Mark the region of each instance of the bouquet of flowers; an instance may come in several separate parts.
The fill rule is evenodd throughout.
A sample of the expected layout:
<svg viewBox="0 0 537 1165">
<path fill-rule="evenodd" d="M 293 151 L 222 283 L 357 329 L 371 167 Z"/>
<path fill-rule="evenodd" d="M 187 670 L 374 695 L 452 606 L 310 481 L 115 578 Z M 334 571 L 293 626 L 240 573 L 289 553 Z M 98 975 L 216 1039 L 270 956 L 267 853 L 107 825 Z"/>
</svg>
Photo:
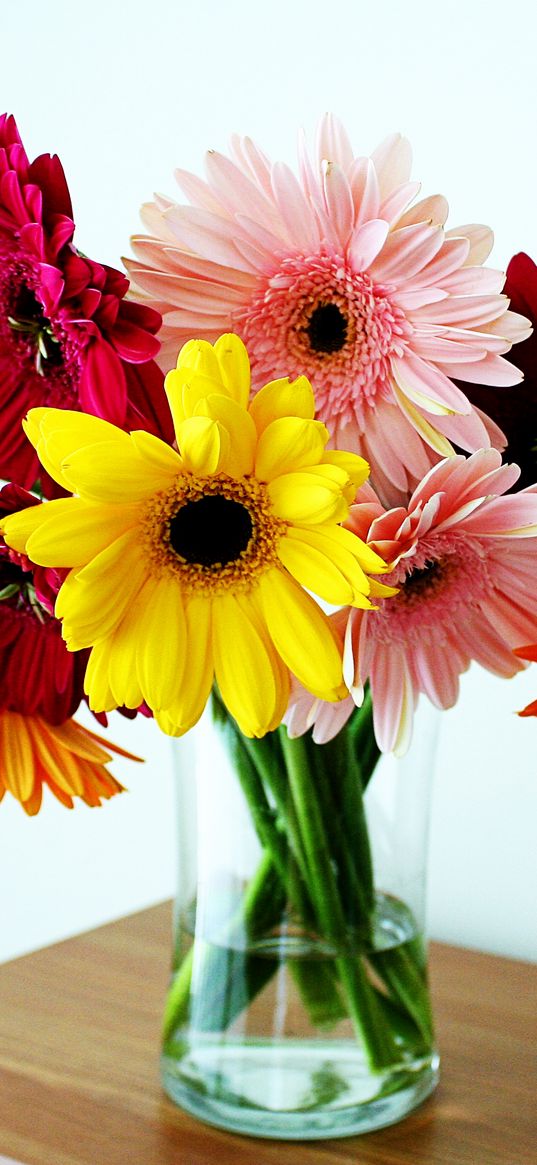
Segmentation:
<svg viewBox="0 0 537 1165">
<path fill-rule="evenodd" d="M 381 753 L 406 754 L 419 696 L 444 709 L 457 701 L 460 675 L 475 660 L 498 675 L 511 676 L 537 656 L 537 493 L 531 448 L 537 436 L 532 383 L 521 389 L 522 369 L 532 372 L 537 271 L 527 255 L 515 256 L 506 276 L 486 266 L 492 233 L 480 225 L 446 229 L 447 203 L 441 195 L 419 199 L 407 141 L 394 134 L 368 157 L 356 157 L 339 121 L 324 117 L 312 157 L 301 141 L 299 178 L 283 163 L 272 164 L 250 139 L 233 138 L 231 158 L 209 152 L 206 183 L 183 170 L 175 173 L 190 206 L 159 196 L 141 211 L 148 234 L 134 236 L 128 278 L 77 251 L 69 192 L 58 158 L 43 156 L 29 163 L 12 117 L 0 120 L 0 475 L 8 482 L 1 494 L 0 693 L 1 786 L 35 814 L 44 783 L 69 807 L 78 796 L 91 805 L 122 790 L 106 768 L 112 746 L 71 719 L 84 698 L 103 727 L 112 709 L 153 716 L 163 733 L 183 737 L 211 703 L 216 740 L 225 746 L 257 846 L 253 870 L 222 907 L 213 883 L 211 928 L 185 903 L 165 1017 L 165 1084 L 191 1111 L 238 1130 L 304 1137 L 350 1132 L 398 1119 L 433 1088 L 437 1071 L 423 942 L 409 904 L 376 889 L 366 799 Z M 274 1032 L 265 1041 L 244 1019 L 277 984 L 284 961 L 308 1029 L 305 1057 L 277 1055 Z M 243 1082 L 253 1072 L 272 1098 L 254 1105 Z M 275 1071 L 286 1095 L 273 1101 Z M 390 941 L 382 912 L 389 909 Z"/>
</svg>

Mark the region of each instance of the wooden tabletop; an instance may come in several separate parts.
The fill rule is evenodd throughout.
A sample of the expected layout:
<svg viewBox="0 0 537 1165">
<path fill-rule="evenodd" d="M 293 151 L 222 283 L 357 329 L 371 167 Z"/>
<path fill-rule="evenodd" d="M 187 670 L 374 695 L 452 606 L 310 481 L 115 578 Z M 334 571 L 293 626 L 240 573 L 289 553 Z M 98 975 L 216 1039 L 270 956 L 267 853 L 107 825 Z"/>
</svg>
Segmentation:
<svg viewBox="0 0 537 1165">
<path fill-rule="evenodd" d="M 537 966 L 435 944 L 431 948 L 432 985 L 443 1064 L 442 1081 L 437 1093 L 405 1121 L 379 1132 L 340 1140 L 293 1143 L 249 1139 L 207 1128 L 182 1112 L 161 1092 L 158 1076 L 159 1030 L 170 948 L 170 907 L 162 905 L 0 967 L 0 1153 L 31 1165 L 345 1165 L 535 1165 L 537 1159 L 536 1054 Z"/>
</svg>

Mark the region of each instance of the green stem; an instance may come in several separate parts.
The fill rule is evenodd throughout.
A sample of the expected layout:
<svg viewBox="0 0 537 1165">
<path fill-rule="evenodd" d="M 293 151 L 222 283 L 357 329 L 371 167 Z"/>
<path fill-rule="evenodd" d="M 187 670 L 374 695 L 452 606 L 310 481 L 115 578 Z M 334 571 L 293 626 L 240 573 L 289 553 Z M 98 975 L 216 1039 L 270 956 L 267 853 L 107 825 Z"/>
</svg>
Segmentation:
<svg viewBox="0 0 537 1165">
<path fill-rule="evenodd" d="M 374 885 L 369 840 L 363 805 L 360 774 L 349 750 L 346 735 L 342 735 L 327 744 L 317 745 L 308 737 L 303 738 L 310 769 L 315 778 L 315 786 L 325 827 L 329 833 L 331 857 L 335 860 L 338 873 L 338 888 L 347 923 L 364 944 L 371 941 L 371 920 L 374 903 Z"/>
<path fill-rule="evenodd" d="M 322 816 L 309 771 L 307 752 L 303 738 L 292 740 L 282 733 L 281 742 L 287 766 L 289 783 L 296 808 L 299 826 L 310 876 L 310 889 L 323 935 L 334 942 L 337 951 L 345 950 L 348 941 L 346 923 L 337 889 L 331 856 L 323 824 Z M 351 1016 L 360 1035 L 372 1069 L 379 1070 L 390 1065 L 399 1058 L 397 1048 L 390 1031 L 385 1025 L 375 993 L 359 958 L 338 954 L 335 959 L 341 982 L 345 989 Z"/>
<path fill-rule="evenodd" d="M 369 959 L 375 970 L 385 983 L 389 990 L 391 999 L 400 1010 L 412 1018 L 426 1044 L 430 1044 L 433 1037 L 433 1020 L 429 993 L 426 978 L 420 970 L 416 955 L 408 943 L 405 948 L 395 947 L 370 954 Z"/>
<path fill-rule="evenodd" d="M 348 739 L 349 747 L 354 762 L 361 773 L 362 787 L 363 793 L 365 791 L 381 754 L 375 737 L 373 721 L 373 703 L 370 688 L 367 686 L 362 706 L 356 709 L 345 730 Z"/>
<path fill-rule="evenodd" d="M 233 993 L 236 1014 L 242 1009 L 273 974 L 274 968 L 271 959 L 261 959 L 249 955 L 244 945 L 246 931 L 247 940 L 263 932 L 275 919 L 279 918 L 285 902 L 278 873 L 275 869 L 270 851 L 265 851 L 256 871 L 245 892 L 240 907 L 222 938 L 222 944 L 210 943 L 197 938 L 184 956 L 172 980 L 166 999 L 163 1022 L 163 1039 L 168 1039 L 174 1030 L 187 1020 L 192 982 L 192 973 L 195 956 L 205 960 L 204 975 L 211 988 L 210 996 L 212 1001 L 204 1022 L 207 1029 L 220 1026 L 222 1019 L 221 991 L 225 977 L 222 972 L 230 969 L 222 966 L 222 960 L 229 964 L 229 951 L 235 946 L 237 961 L 238 978 L 242 983 L 246 983 L 248 965 L 255 973 L 250 976 L 252 991 L 241 1001 L 237 992 Z M 231 1021 L 233 1016 L 229 1004 L 227 1008 L 226 1027 Z M 256 991 L 252 990 L 256 979 L 260 979 Z"/>
</svg>

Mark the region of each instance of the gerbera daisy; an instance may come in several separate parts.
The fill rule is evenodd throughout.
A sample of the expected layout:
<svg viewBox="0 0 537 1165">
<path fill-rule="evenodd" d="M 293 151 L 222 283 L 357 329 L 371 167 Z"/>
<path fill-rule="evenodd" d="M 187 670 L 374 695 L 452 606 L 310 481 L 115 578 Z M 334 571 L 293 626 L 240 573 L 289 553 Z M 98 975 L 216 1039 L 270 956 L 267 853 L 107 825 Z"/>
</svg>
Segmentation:
<svg viewBox="0 0 537 1165">
<path fill-rule="evenodd" d="M 433 468 L 413 494 L 408 506 L 385 511 L 370 486 L 361 488 L 348 525 L 395 566 L 384 581 L 398 587 L 398 593 L 388 602 L 378 599 L 378 609 L 366 615 L 356 611 L 338 612 L 337 619 L 346 621 L 344 676 L 356 704 L 362 703 L 365 681 L 370 683 L 377 741 L 382 750 L 404 751 L 410 738 L 413 713 L 420 691 L 441 709 L 453 706 L 458 696 L 459 676 L 475 660 L 495 674 L 510 677 L 524 666 L 513 654 L 514 645 L 537 637 L 537 598 L 534 593 L 537 570 L 537 487 L 501 497 L 518 480 L 519 467 L 502 465 L 499 452 L 492 449 L 446 459 Z M 297 693 L 292 700 L 291 730 L 298 735 L 317 720 L 316 740 L 328 740 L 340 727 L 345 714 L 342 708 L 335 728 L 329 710 Z M 348 716 L 355 705 L 347 699 Z"/>
<path fill-rule="evenodd" d="M 85 257 L 73 246 L 74 225 L 70 197 L 59 158 L 43 155 L 29 163 L 13 117 L 0 116 L 0 410 L 3 418 L 0 436 L 0 477 L 17 480 L 22 486 L 31 487 L 37 477 L 38 463 L 34 451 L 25 439 L 20 423 L 31 406 L 47 404 L 58 407 L 79 408 L 104 417 L 125 428 L 141 426 L 160 433 L 143 381 L 136 380 L 132 397 L 126 368 L 149 361 L 160 348 L 154 334 L 160 326 L 160 315 L 150 307 L 124 299 L 130 283 L 122 273 Z M 156 372 L 152 373 L 150 389 L 155 387 Z"/>
<path fill-rule="evenodd" d="M 179 451 L 145 432 L 125 433 L 102 420 L 68 411 L 37 409 L 30 414 L 26 430 L 49 474 L 78 497 L 54 501 L 5 519 L 0 526 L 9 545 L 45 566 L 71 566 L 55 605 L 69 649 L 92 648 L 85 680 L 91 708 L 102 710 L 148 702 L 164 731 L 181 734 L 199 719 L 215 676 L 223 699 L 246 735 L 262 735 L 280 722 L 289 696 L 288 668 L 316 695 L 335 701 L 345 692 L 341 671 L 341 642 L 323 611 L 303 587 L 332 603 L 371 607 L 368 595 L 387 592 L 364 572 L 384 572 L 384 560 L 341 525 L 369 468 L 362 459 L 349 453 L 327 452 L 328 430 L 314 418 L 314 396 L 306 378 L 267 383 L 250 403 L 250 372 L 246 348 L 236 336 L 222 336 L 215 345 L 191 340 L 166 382 Z"/>
<path fill-rule="evenodd" d="M 284 163 L 271 164 L 249 138 L 232 138 L 232 160 L 211 150 L 206 157 L 207 183 L 179 169 L 175 176 L 191 207 L 158 196 L 141 210 L 149 235 L 136 235 L 132 241 L 137 261 L 126 262 L 135 283 L 153 298 L 162 316 L 162 366 L 168 367 L 179 340 L 195 332 L 211 340 L 225 327 L 241 335 L 249 350 L 255 389 L 271 375 L 306 373 L 314 388 L 318 418 L 329 424 L 336 447 L 356 450 L 372 463 L 372 479 L 385 498 L 398 500 L 442 457 L 453 453 L 452 441 L 466 451 L 502 443 L 502 433 L 471 405 L 452 378 L 507 387 L 521 381 L 521 374 L 503 358 L 513 342 L 529 335 L 527 320 L 507 311 L 508 301 L 501 293 L 505 275 L 482 267 L 492 245 L 492 233 L 483 226 L 466 226 L 445 231 L 448 205 L 440 194 L 414 203 L 420 185 L 410 180 L 411 153 L 408 142 L 397 134 L 386 139 L 369 157 L 355 157 L 342 125 L 329 114 L 321 122 L 313 161 L 301 143 L 299 181 Z"/>
</svg>

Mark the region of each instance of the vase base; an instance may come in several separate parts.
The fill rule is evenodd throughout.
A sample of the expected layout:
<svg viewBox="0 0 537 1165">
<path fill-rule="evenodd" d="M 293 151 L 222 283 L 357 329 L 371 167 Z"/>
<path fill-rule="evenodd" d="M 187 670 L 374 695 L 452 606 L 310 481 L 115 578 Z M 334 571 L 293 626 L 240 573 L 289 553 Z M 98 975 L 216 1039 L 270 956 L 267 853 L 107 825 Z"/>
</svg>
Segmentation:
<svg viewBox="0 0 537 1165">
<path fill-rule="evenodd" d="M 379 1129 L 400 1121 L 422 1103 L 435 1089 L 439 1077 L 437 1053 L 379 1077 L 368 1074 L 362 1057 L 332 1047 L 286 1048 L 285 1057 L 278 1063 L 278 1047 L 211 1047 L 207 1043 L 203 1050 L 178 1062 L 165 1055 L 162 1059 L 162 1081 L 165 1091 L 178 1106 L 205 1123 L 230 1131 L 257 1137 L 297 1141 L 347 1137 Z"/>
</svg>

